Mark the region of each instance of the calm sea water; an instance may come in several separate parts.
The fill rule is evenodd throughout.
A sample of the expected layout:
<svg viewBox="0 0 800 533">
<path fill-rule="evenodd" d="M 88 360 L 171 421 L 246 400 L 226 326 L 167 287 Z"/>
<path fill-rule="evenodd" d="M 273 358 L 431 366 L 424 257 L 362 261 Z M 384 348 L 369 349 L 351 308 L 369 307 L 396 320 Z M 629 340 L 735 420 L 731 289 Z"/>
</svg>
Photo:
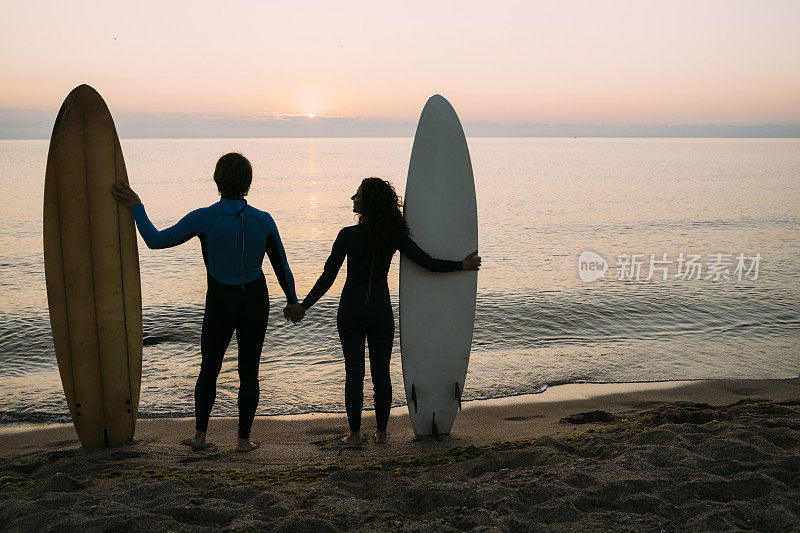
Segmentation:
<svg viewBox="0 0 800 533">
<path fill-rule="evenodd" d="M 480 248 L 484 266 L 479 276 L 477 311 L 470 367 L 464 393 L 467 398 L 486 398 L 533 392 L 554 383 L 721 378 L 787 378 L 800 374 L 800 291 L 797 248 L 800 235 L 800 140 L 699 139 L 470 139 L 479 208 Z M 127 140 L 122 143 L 130 178 L 158 228 L 174 223 L 188 211 L 217 201 L 211 174 L 219 154 L 239 150 L 252 160 L 256 174 L 248 202 L 272 214 L 281 232 L 301 298 L 315 282 L 339 228 L 353 223 L 350 198 L 364 176 L 390 178 L 402 193 L 413 139 L 273 139 Z M 48 142 L 44 141 L 0 141 L 0 369 L 0 423 L 68 419 L 50 334 L 42 256 L 42 194 Z M 206 278 L 197 239 L 170 250 L 150 250 L 140 241 L 145 343 L 140 414 L 144 417 L 192 415 L 193 387 L 199 368 L 199 337 Z M 335 312 L 345 273 L 298 327 L 286 323 L 280 313 L 285 298 L 265 261 L 273 308 L 261 361 L 259 414 L 342 411 L 344 368 L 335 325 Z M 215 415 L 236 415 L 236 347 L 231 344 L 219 380 Z M 580 280 L 578 258 L 582 251 L 595 252 L 609 264 L 603 278 L 590 282 Z M 391 367 L 395 404 L 404 404 L 398 338 Z M 681 254 L 703 267 L 699 279 L 678 274 Z M 635 253 L 641 262 L 639 278 L 621 265 Z M 648 280 L 651 256 L 668 262 Z M 397 256 L 389 280 L 397 304 Z M 746 269 L 736 272 L 739 253 Z M 367 405 L 372 384 L 366 381 Z"/>
</svg>

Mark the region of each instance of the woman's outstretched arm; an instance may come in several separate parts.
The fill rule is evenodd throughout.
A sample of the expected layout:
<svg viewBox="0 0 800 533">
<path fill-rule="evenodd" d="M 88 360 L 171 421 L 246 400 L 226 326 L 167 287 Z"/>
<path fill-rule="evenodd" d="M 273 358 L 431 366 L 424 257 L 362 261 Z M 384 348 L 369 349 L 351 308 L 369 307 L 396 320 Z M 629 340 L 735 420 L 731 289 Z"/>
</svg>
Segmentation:
<svg viewBox="0 0 800 533">
<path fill-rule="evenodd" d="M 339 233 L 332 247 L 331 253 L 325 263 L 323 272 L 311 290 L 301 304 L 303 308 L 308 309 L 316 303 L 331 287 L 344 261 L 346 254 L 346 249 L 342 229 Z"/>
</svg>

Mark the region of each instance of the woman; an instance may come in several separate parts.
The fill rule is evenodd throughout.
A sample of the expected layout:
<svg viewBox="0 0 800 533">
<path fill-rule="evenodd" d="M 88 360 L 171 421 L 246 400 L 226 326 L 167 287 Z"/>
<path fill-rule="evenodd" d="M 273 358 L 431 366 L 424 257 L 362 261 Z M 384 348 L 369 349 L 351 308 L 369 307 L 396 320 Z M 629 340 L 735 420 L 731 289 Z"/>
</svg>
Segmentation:
<svg viewBox="0 0 800 533">
<path fill-rule="evenodd" d="M 200 239 L 208 283 L 201 337 L 202 363 L 195 390 L 196 434 L 182 442 L 197 450 L 205 449 L 207 426 L 216 395 L 216 381 L 220 371 L 224 354 L 235 330 L 237 334 L 239 387 L 238 399 L 239 419 L 237 451 L 248 452 L 260 445 L 249 439 L 259 397 L 258 369 L 269 313 L 268 291 L 261 267 L 264 255 L 268 255 L 279 282 L 288 300 L 287 310 L 298 308 L 294 282 L 276 225 L 269 214 L 248 205 L 245 199 L 252 181 L 252 166 L 242 154 L 230 153 L 219 158 L 213 175 L 221 198 L 216 204 L 192 211 L 172 227 L 159 231 L 151 223 L 137 194 L 125 183 L 119 182 L 112 187 L 112 196 L 124 205 L 132 209 L 138 229 L 147 246 L 152 249 L 176 246 L 196 236 Z"/>
<path fill-rule="evenodd" d="M 373 440 L 378 443 L 385 443 L 387 439 L 386 431 L 391 404 L 391 384 L 389 374 L 389 364 L 394 335 L 394 318 L 389 297 L 387 277 L 392 257 L 397 250 L 429 271 L 444 272 L 480 269 L 481 259 L 475 251 L 460 262 L 435 259 L 419 248 L 410 237 L 410 232 L 400 210 L 401 203 L 391 183 L 377 178 L 368 178 L 363 180 L 352 200 L 358 219 L 358 225 L 343 228 L 338 234 L 322 274 L 297 311 L 290 309 L 287 314 L 293 321 L 301 320 L 305 312 L 324 295 L 333 283 L 344 260 L 348 259 L 346 281 L 342 291 L 337 314 L 337 326 L 345 360 L 345 402 L 350 432 L 341 440 L 347 444 L 361 444 L 360 432 L 365 366 L 365 337 L 369 345 L 370 369 L 373 383 L 377 430 Z"/>
</svg>

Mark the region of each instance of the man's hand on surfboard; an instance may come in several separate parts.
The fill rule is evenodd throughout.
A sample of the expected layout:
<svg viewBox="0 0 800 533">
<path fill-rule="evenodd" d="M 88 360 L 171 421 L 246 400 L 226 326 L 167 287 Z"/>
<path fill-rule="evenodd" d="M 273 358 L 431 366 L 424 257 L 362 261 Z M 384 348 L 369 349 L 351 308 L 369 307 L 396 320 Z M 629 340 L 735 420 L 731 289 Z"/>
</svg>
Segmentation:
<svg viewBox="0 0 800 533">
<path fill-rule="evenodd" d="M 142 203 L 138 195 L 132 190 L 128 184 L 122 181 L 118 181 L 111 187 L 111 195 L 118 201 L 127 207 L 130 208 Z"/>
<path fill-rule="evenodd" d="M 476 250 L 467 256 L 462 262 L 462 270 L 479 270 L 481 265 L 481 257 L 477 255 L 478 251 Z"/>
</svg>

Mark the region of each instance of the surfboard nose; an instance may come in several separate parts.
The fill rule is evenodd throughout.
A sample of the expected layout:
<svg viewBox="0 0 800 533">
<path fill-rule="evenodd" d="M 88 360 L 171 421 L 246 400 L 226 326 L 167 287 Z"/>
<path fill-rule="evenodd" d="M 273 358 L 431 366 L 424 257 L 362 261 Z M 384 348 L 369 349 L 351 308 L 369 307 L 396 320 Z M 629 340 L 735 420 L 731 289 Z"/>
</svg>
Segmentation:
<svg viewBox="0 0 800 533">
<path fill-rule="evenodd" d="M 455 111 L 452 105 L 446 98 L 441 95 L 437 93 L 430 97 L 427 101 L 423 109 L 423 113 L 429 109 L 445 109 L 451 111 L 455 116 Z"/>
<path fill-rule="evenodd" d="M 418 125 L 418 130 L 421 126 L 432 135 L 436 136 L 443 135 L 450 129 L 454 131 L 460 130 L 463 135 L 463 129 L 457 114 L 451 103 L 445 98 L 439 94 L 435 94 L 428 99 L 421 113 Z"/>
<path fill-rule="evenodd" d="M 72 89 L 63 102 L 58 112 L 51 135 L 51 140 L 55 138 L 59 131 L 60 126 L 73 109 L 77 107 L 83 109 L 98 108 L 105 111 L 109 111 L 107 105 L 101 95 L 94 88 L 87 84 L 82 84 Z"/>
<path fill-rule="evenodd" d="M 65 100 L 65 102 L 76 102 L 84 103 L 94 101 L 104 101 L 102 97 L 97 90 L 87 84 L 81 84 L 73 89 L 68 95 Z"/>
</svg>

